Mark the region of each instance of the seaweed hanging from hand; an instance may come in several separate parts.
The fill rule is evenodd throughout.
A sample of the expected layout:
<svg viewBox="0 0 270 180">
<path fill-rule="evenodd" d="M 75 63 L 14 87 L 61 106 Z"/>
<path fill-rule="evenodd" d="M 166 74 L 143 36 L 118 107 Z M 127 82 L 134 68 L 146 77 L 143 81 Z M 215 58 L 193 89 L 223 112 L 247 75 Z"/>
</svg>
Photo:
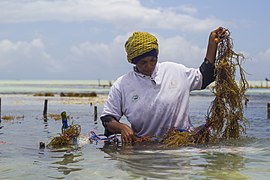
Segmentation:
<svg viewBox="0 0 270 180">
<path fill-rule="evenodd" d="M 226 140 L 239 138 L 242 133 L 245 133 L 247 121 L 243 114 L 243 106 L 242 102 L 245 97 L 245 93 L 248 87 L 248 83 L 245 78 L 245 73 L 241 63 L 245 59 L 243 55 L 234 52 L 232 39 L 230 37 L 230 33 L 227 29 L 226 32 L 218 44 L 217 55 L 215 63 L 215 73 L 216 77 L 214 85 L 211 89 L 215 97 L 208 110 L 206 118 L 206 124 L 191 132 L 178 132 L 175 130 L 171 130 L 164 138 L 162 142 L 169 146 L 180 146 L 194 144 L 202 144 L 207 142 L 212 143 L 216 142 L 221 139 L 225 139 Z M 240 76 L 238 83 L 236 80 L 236 71 L 239 71 Z"/>
<path fill-rule="evenodd" d="M 212 89 L 215 96 L 213 103 L 208 112 L 206 125 L 211 129 L 211 134 L 213 138 L 234 139 L 238 139 L 241 133 L 245 133 L 247 120 L 245 118 L 243 114 L 243 101 L 245 97 L 245 93 L 248 87 L 248 83 L 245 78 L 245 74 L 244 70 L 241 65 L 242 61 L 244 60 L 244 56 L 242 54 L 238 54 L 233 51 L 233 45 L 232 40 L 230 37 L 230 33 L 231 32 L 227 31 L 226 35 L 219 44 L 217 52 L 218 52 L 217 57 L 215 64 L 215 69 L 216 77 L 215 84 Z M 235 79 L 236 69 L 238 68 L 240 76 L 239 79 L 238 84 Z"/>
</svg>

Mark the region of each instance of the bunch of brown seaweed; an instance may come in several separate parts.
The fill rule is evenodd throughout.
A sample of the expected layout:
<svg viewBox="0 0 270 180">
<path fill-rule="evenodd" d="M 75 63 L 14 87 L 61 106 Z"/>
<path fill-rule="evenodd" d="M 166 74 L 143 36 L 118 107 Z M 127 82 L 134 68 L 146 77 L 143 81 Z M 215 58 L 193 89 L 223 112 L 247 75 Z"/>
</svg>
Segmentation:
<svg viewBox="0 0 270 180">
<path fill-rule="evenodd" d="M 65 146 L 74 144 L 74 138 L 77 138 L 80 134 L 81 130 L 81 126 L 77 124 L 74 124 L 72 123 L 67 130 L 66 130 L 61 134 L 58 136 L 53 137 L 53 138 L 47 146 L 49 147 L 56 148 L 62 147 Z"/>
<path fill-rule="evenodd" d="M 169 146 L 180 146 L 193 144 L 212 143 L 222 139 L 227 140 L 240 138 L 241 133 L 245 133 L 247 121 L 243 114 L 243 104 L 242 102 L 245 97 L 245 93 L 248 87 L 248 84 L 245 78 L 245 73 L 242 67 L 242 62 L 245 58 L 242 54 L 238 54 L 233 51 L 233 43 L 230 37 L 230 32 L 227 30 L 224 36 L 218 44 L 217 55 L 215 63 L 215 77 L 216 75 L 215 83 L 211 90 L 214 93 L 215 97 L 208 110 L 206 118 L 206 124 L 191 132 L 180 132 L 172 129 L 165 137 L 162 142 Z M 238 83 L 235 76 L 238 69 L 240 75 Z"/>
</svg>

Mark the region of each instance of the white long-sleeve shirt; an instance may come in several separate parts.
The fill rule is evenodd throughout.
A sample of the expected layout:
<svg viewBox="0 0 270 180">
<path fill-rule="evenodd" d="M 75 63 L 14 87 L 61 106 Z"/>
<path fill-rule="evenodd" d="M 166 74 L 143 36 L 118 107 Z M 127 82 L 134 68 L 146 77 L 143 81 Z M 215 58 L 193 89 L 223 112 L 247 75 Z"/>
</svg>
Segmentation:
<svg viewBox="0 0 270 180">
<path fill-rule="evenodd" d="M 170 128 L 177 128 L 188 129 L 192 126 L 188 116 L 190 91 L 197 89 L 201 89 L 202 83 L 202 75 L 199 69 L 189 68 L 177 63 L 167 62 L 160 63 L 158 62 L 152 76 L 146 76 L 133 70 L 127 74 L 122 76 L 116 80 L 111 88 L 107 102 L 105 104 L 101 117 L 108 115 L 115 117 L 118 121 L 124 115 L 130 123 L 137 136 L 143 137 L 144 136 L 155 136 L 162 137 Z"/>
</svg>

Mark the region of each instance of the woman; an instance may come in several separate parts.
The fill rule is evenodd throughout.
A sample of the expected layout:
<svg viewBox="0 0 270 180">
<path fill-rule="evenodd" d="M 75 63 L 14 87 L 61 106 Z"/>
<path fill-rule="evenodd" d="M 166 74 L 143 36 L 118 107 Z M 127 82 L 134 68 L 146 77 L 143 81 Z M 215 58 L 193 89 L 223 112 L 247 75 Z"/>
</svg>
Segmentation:
<svg viewBox="0 0 270 180">
<path fill-rule="evenodd" d="M 129 143 L 134 141 L 135 136 L 139 137 L 154 136 L 161 137 L 167 133 L 171 128 L 179 128 L 189 131 L 192 127 L 188 114 L 190 91 L 197 89 L 203 89 L 212 82 L 214 81 L 214 64 L 218 43 L 226 31 L 224 28 L 220 27 L 210 33 L 206 55 L 204 61 L 198 69 L 188 68 L 181 64 L 169 62 L 158 62 L 158 55 L 159 51 L 156 37 L 146 32 L 134 32 L 132 36 L 128 38 L 125 47 L 128 61 L 135 65 L 133 70 L 117 79 L 111 88 L 107 102 L 105 103 L 103 112 L 101 116 L 101 120 L 105 129 L 105 135 L 109 135 L 115 133 L 121 133 L 122 143 Z M 124 114 L 131 125 L 131 127 L 119 121 Z"/>
</svg>

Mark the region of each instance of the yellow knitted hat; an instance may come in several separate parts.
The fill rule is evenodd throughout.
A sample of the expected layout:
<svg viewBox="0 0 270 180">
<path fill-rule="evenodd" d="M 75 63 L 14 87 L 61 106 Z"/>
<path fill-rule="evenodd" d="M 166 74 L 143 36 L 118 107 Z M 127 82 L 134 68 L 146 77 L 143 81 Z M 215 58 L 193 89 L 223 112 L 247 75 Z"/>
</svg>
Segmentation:
<svg viewBox="0 0 270 180">
<path fill-rule="evenodd" d="M 158 43 L 156 37 L 152 35 L 147 32 L 134 32 L 128 39 L 125 44 L 125 49 L 127 54 L 127 58 L 130 63 L 132 63 L 132 59 L 133 59 L 146 53 L 154 49 L 155 49 L 157 54 L 158 54 Z"/>
</svg>

